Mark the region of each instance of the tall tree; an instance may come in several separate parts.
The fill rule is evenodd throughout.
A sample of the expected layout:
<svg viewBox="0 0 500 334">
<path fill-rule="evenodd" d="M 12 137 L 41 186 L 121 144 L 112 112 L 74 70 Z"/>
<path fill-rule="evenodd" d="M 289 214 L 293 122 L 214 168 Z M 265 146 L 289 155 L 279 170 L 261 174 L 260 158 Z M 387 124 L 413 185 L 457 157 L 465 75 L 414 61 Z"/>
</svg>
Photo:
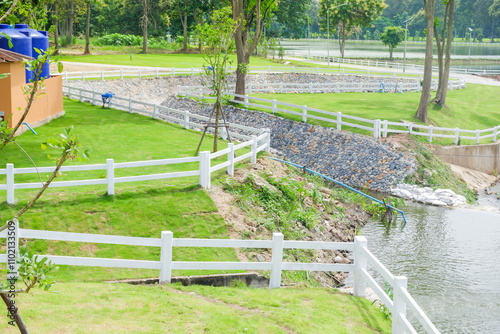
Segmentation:
<svg viewBox="0 0 500 334">
<path fill-rule="evenodd" d="M 424 75 L 422 85 L 422 89 L 420 101 L 419 106 L 417 112 L 415 116 L 423 122 L 426 123 L 428 122 L 427 111 L 428 113 L 428 106 L 430 98 L 430 92 L 432 76 L 433 47 L 434 16 L 435 0 L 423 0 L 424 6 L 424 11 L 427 23 L 426 49 L 424 69 Z"/>
<path fill-rule="evenodd" d="M 187 51 L 188 33 L 187 34 L 188 28 L 188 14 L 191 12 L 190 3 L 188 0 L 177 0 L 177 7 L 183 30 L 183 44 L 182 51 Z"/>
<path fill-rule="evenodd" d="M 338 26 L 339 44 L 341 56 L 344 59 L 345 49 L 345 42 L 354 27 L 360 26 L 365 27 L 369 26 L 382 12 L 387 6 L 384 2 L 384 0 L 360 0 L 343 2 L 335 0 L 323 0 L 320 4 L 320 15 L 325 18 L 329 18 L 329 23 L 330 27 L 334 26 Z"/>
<path fill-rule="evenodd" d="M 384 31 L 385 32 L 381 34 L 380 39 L 384 45 L 389 46 L 390 54 L 390 59 L 392 62 L 393 58 L 393 49 L 395 48 L 403 41 L 405 32 L 403 28 L 399 27 L 391 26 L 387 27 L 385 27 Z"/>
<path fill-rule="evenodd" d="M 245 95 L 245 85 L 247 72 L 250 60 L 250 56 L 255 50 L 259 42 L 263 25 L 270 12 L 277 8 L 278 0 L 231 0 L 232 8 L 233 20 L 239 23 L 235 33 L 235 44 L 237 57 L 236 84 L 235 93 L 241 95 Z M 250 44 L 250 32 L 253 28 L 254 34 Z M 241 100 L 243 98 L 236 98 Z"/>
<path fill-rule="evenodd" d="M 440 36 L 437 29 L 439 20 L 435 20 L 434 29 L 438 55 L 438 61 L 439 75 L 437 92 L 433 102 L 445 107 L 448 88 L 449 73 L 451 58 L 451 47 L 453 36 L 454 9 L 455 5 L 455 0 L 442 0 L 445 5 L 445 10 L 443 20 L 443 25 Z M 443 55 L 445 58 L 443 61 Z"/>
</svg>

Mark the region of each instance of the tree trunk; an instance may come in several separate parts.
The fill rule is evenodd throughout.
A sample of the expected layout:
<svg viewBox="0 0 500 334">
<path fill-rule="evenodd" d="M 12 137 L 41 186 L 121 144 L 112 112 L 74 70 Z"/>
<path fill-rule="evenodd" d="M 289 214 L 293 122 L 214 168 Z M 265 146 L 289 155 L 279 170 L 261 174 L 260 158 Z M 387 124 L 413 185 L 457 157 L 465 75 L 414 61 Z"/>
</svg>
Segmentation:
<svg viewBox="0 0 500 334">
<path fill-rule="evenodd" d="M 449 16 L 447 28 L 446 54 L 445 59 L 444 69 L 442 74 L 442 78 L 440 78 L 440 89 L 436 95 L 435 102 L 436 103 L 446 108 L 446 99 L 448 90 L 449 74 L 451 58 L 451 46 L 453 37 L 454 11 L 455 0 L 450 0 L 448 4 L 450 5 L 449 12 Z"/>
<path fill-rule="evenodd" d="M 86 5 L 86 28 L 85 39 L 86 43 L 85 44 L 85 48 L 84 55 L 89 55 L 90 53 L 90 17 L 91 5 L 89 0 Z"/>
<path fill-rule="evenodd" d="M 427 111 L 428 113 L 428 105 L 430 98 L 430 92 L 432 76 L 433 35 L 434 17 L 434 0 L 424 0 L 425 16 L 427 20 L 427 28 L 426 49 L 424 71 L 424 76 L 422 86 L 422 91 L 419 106 L 417 112 L 415 116 L 424 123 L 428 123 Z"/>
<path fill-rule="evenodd" d="M 143 30 L 143 42 L 142 49 L 141 53 L 146 54 L 148 50 L 147 51 L 148 31 L 148 27 L 149 7 L 148 0 L 143 0 L 143 16 L 142 14 L 141 22 Z"/>
<path fill-rule="evenodd" d="M 261 23 L 267 14 L 267 10 L 262 18 L 261 16 L 261 0 L 256 0 L 255 9 L 255 33 L 251 46 L 248 45 L 248 34 L 251 28 L 251 24 L 252 22 L 245 17 L 246 11 L 243 0 L 232 0 L 233 19 L 238 22 L 238 26 L 235 32 L 235 44 L 237 56 L 237 68 L 236 73 L 237 79 L 235 89 L 235 94 L 241 95 L 245 95 L 245 86 L 250 56 L 256 48 L 260 39 L 260 36 L 262 29 Z M 244 99 L 236 97 L 235 99 L 240 101 Z"/>
<path fill-rule="evenodd" d="M 59 33 L 58 35 L 59 26 L 58 28 L 59 22 L 57 18 L 59 14 L 58 11 L 58 4 L 57 0 L 55 1 L 54 2 L 54 25 L 55 29 L 54 30 L 54 34 L 55 50 L 54 55 L 59 55 Z"/>
<path fill-rule="evenodd" d="M 67 26 L 66 33 L 66 39 L 67 45 L 71 45 L 72 43 L 73 30 L 74 16 L 74 6 L 75 8 L 74 0 L 71 0 L 70 4 L 69 2 L 70 9 L 67 18 L 66 22 Z"/>
<path fill-rule="evenodd" d="M 186 52 L 187 50 L 187 38 L 188 40 L 187 33 L 187 13 L 184 13 L 184 20 L 182 20 L 182 34 L 184 37 L 184 44 L 182 44 L 182 51 Z"/>
<path fill-rule="evenodd" d="M 443 71 L 443 55 L 444 39 L 442 43 L 437 30 L 435 26 L 433 31 L 435 36 L 437 49 L 438 57 L 437 55 L 438 63 L 438 86 L 437 90 L 436 97 L 440 94 L 441 88 L 441 82 Z M 443 28 L 443 35 L 444 33 L 444 29 L 446 28 Z"/>
<path fill-rule="evenodd" d="M 345 44 L 347 32 L 346 24 L 345 22 L 341 22 L 339 26 L 340 26 L 339 33 L 339 37 L 338 35 L 339 40 L 339 44 L 341 56 L 341 58 L 344 58 Z"/>
<path fill-rule="evenodd" d="M 18 311 L 18 307 L 15 307 L 14 318 L 14 320 L 21 334 L 29 334 L 29 332 Z M 8 311 L 9 309 L 9 308 L 12 304 L 12 300 L 8 297 L 8 295 L 4 293 L 0 293 L 0 295 L 2 299 L 7 307 Z"/>
<path fill-rule="evenodd" d="M 393 59 L 393 47 L 390 46 L 389 48 L 390 50 L 390 61 L 394 60 Z"/>
</svg>

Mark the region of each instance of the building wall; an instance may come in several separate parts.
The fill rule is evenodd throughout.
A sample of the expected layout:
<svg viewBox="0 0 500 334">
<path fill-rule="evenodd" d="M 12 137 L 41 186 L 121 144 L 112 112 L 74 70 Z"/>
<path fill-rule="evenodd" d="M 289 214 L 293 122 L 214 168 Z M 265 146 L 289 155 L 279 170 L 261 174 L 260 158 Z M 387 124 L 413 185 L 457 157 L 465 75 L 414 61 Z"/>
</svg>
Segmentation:
<svg viewBox="0 0 500 334">
<path fill-rule="evenodd" d="M 500 173 L 500 143 L 494 143 L 496 144 L 475 145 L 444 147 L 437 148 L 434 153 L 445 162 L 490 174 Z"/>
<path fill-rule="evenodd" d="M 19 62 L 14 63 L 0 63 L 0 73 L 11 73 L 7 78 L 0 80 L 0 111 L 3 111 L 5 119 L 12 115 L 12 117 L 9 122 L 10 127 L 14 126 L 21 117 L 27 104 L 26 97 L 23 93 L 22 87 L 25 86 L 25 73 L 23 64 Z M 54 116 L 62 113 L 63 109 L 62 77 L 58 75 L 44 80 L 42 92 L 34 101 L 26 118 L 24 121 L 31 125 L 36 126 L 43 124 L 43 120 L 53 118 Z M 21 111 L 17 110 L 20 106 Z"/>
</svg>

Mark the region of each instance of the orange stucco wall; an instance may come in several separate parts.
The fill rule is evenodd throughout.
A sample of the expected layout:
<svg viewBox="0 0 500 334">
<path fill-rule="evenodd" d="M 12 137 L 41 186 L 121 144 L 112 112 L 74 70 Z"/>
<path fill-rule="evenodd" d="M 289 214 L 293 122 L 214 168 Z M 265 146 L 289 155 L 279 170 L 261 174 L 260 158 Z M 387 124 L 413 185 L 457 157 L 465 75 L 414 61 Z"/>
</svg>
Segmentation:
<svg viewBox="0 0 500 334">
<path fill-rule="evenodd" d="M 6 120 L 11 114 L 12 117 L 9 122 L 9 127 L 15 125 L 20 118 L 27 104 L 26 97 L 23 93 L 22 86 L 25 86 L 25 73 L 23 64 L 20 61 L 15 63 L 0 63 L 0 73 L 11 73 L 8 77 L 0 80 L 0 111 L 3 111 Z M 30 111 L 25 121 L 30 124 L 43 120 L 63 111 L 62 76 L 55 76 L 44 80 L 43 94 L 39 95 L 31 106 Z M 17 110 L 20 106 L 21 111 Z"/>
</svg>

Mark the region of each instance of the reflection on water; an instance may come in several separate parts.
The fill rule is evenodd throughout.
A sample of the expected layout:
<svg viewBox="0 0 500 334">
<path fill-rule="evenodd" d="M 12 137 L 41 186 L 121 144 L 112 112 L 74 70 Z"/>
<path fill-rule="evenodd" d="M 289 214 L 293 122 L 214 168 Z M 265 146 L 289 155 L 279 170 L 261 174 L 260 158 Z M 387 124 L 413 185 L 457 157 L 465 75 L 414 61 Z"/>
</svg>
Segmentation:
<svg viewBox="0 0 500 334">
<path fill-rule="evenodd" d="M 328 53 L 331 57 L 339 57 L 340 54 L 338 41 L 331 39 L 329 43 L 323 39 L 312 39 L 308 40 L 283 40 L 279 42 L 284 48 L 287 54 L 291 54 L 307 56 L 327 56 Z M 488 44 L 480 44 L 454 43 L 451 50 L 452 58 L 457 59 L 465 59 L 469 58 L 469 47 L 471 58 L 483 58 L 500 59 L 500 43 Z M 389 49 L 380 42 L 374 41 L 346 41 L 345 52 L 345 58 L 351 58 L 370 57 L 389 58 Z M 418 58 L 423 59 L 425 56 L 425 42 L 408 42 L 406 48 L 406 58 Z M 394 57 L 402 59 L 404 55 L 404 45 L 402 42 L 393 52 Z M 434 50 L 434 56 L 438 51 Z"/>
<path fill-rule="evenodd" d="M 468 208 L 449 209 L 426 206 L 414 203 L 408 203 L 404 210 L 408 223 L 402 231 L 400 221 L 389 227 L 377 222 L 372 222 L 363 228 L 362 233 L 367 237 L 369 248 L 389 269 L 393 274 L 407 276 L 409 281 L 411 293 L 433 322 L 444 333 L 500 333 L 500 210 L 491 208 L 487 211 Z"/>
</svg>

